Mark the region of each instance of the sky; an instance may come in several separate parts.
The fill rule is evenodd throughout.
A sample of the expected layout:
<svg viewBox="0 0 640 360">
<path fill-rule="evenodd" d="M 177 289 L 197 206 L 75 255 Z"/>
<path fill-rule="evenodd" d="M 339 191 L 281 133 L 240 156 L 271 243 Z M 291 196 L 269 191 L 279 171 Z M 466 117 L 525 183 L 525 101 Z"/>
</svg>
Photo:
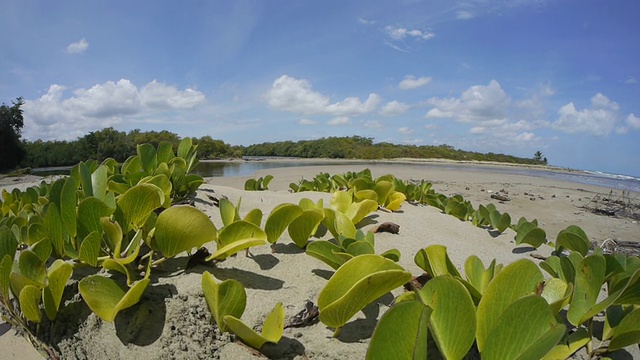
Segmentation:
<svg viewBox="0 0 640 360">
<path fill-rule="evenodd" d="M 333 136 L 364 136 L 379 142 L 420 145 L 449 145 L 466 150 L 509 154 L 529 158 L 540 150 L 551 165 L 640 176 L 640 2 L 633 0 L 555 0 L 267 1 L 0 1 L 0 101 L 9 104 L 18 97 L 25 99 L 23 138 L 30 140 L 72 140 L 108 126 L 120 130 L 168 130 L 186 138 L 208 135 L 234 145 L 290 140 L 294 141 Z"/>
</svg>

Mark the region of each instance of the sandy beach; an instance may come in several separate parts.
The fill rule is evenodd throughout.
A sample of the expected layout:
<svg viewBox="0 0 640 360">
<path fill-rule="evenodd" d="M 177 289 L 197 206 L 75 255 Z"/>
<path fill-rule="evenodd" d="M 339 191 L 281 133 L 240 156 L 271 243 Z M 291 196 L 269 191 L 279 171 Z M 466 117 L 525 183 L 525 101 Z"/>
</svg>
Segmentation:
<svg viewBox="0 0 640 360">
<path fill-rule="evenodd" d="M 182 254 L 164 263 L 157 271 L 141 302 L 121 313 L 113 324 L 102 322 L 80 301 L 73 302 L 60 313 L 58 324 L 44 324 L 41 332 L 49 332 L 47 339 L 59 349 L 64 359 L 257 359 L 265 356 L 238 342 L 228 334 L 220 334 L 213 323 L 201 290 L 201 274 L 207 270 L 219 280 L 232 278 L 241 282 L 247 290 L 247 306 L 242 319 L 249 326 L 258 327 L 277 302 L 283 302 L 286 320 L 302 310 L 307 300 L 315 301 L 334 270 L 295 246 L 285 232 L 273 249 L 267 246 L 252 248 L 252 257 L 239 254 L 213 267 L 200 265 L 186 271 L 187 254 Z M 279 203 L 297 203 L 302 198 L 323 199 L 327 205 L 332 194 L 315 192 L 289 193 L 289 183 L 311 178 L 321 172 L 336 174 L 368 168 L 377 177 L 388 173 L 405 180 L 428 180 L 435 190 L 448 196 L 459 194 L 476 206 L 494 203 L 500 212 L 508 212 L 515 223 L 522 215 L 530 220 L 537 219 L 552 242 L 559 232 L 571 224 L 581 226 L 592 241 L 600 243 L 606 239 L 640 242 L 640 226 L 637 220 L 595 214 L 583 208 L 598 195 L 608 196 L 612 189 L 538 177 L 469 170 L 462 165 L 453 169 L 437 169 L 421 170 L 402 163 L 392 164 L 371 162 L 367 165 L 329 165 L 262 170 L 250 176 L 208 178 L 197 194 L 196 207 L 206 213 L 219 229 L 222 225 L 220 214 L 210 197 L 225 196 L 235 204 L 242 198 L 241 215 L 257 207 L 266 215 Z M 475 254 L 487 263 L 494 259 L 505 265 L 523 257 L 538 262 L 531 254 L 549 256 L 553 248 L 544 245 L 538 249 L 514 244 L 514 232 L 510 229 L 499 235 L 444 214 L 436 208 L 405 203 L 397 214 L 378 211 L 368 217 L 361 228 L 365 231 L 388 220 L 401 226 L 399 234 L 380 233 L 375 236 L 377 253 L 396 247 L 402 255 L 399 264 L 417 276 L 423 272 L 413 262 L 414 253 L 431 244 L 445 245 L 453 262 L 463 272 L 464 259 Z M 333 330 L 320 323 L 298 328 L 287 328 L 280 344 L 264 349 L 268 357 L 292 359 L 363 359 L 376 322 L 402 289 L 397 289 L 359 312 L 342 330 L 340 336 L 332 338 Z M 37 359 L 42 358 L 26 341 L 2 324 L 0 328 L 0 359 Z M 244 181 L 268 174 L 275 176 L 267 191 L 249 192 L 243 190 Z M 38 177 L 24 177 L 19 180 L 5 178 L 0 180 L 0 188 L 26 187 L 38 181 Z M 507 197 L 509 201 L 499 201 L 490 197 L 498 193 Z M 321 238 L 330 239 L 328 233 Z"/>
</svg>

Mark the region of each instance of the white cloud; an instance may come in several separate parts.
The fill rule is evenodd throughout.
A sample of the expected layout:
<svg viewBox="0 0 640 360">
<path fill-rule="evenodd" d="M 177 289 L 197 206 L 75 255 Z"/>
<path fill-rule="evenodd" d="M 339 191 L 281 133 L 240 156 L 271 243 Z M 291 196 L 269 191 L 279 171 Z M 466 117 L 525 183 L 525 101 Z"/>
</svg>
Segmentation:
<svg viewBox="0 0 640 360">
<path fill-rule="evenodd" d="M 416 29 L 410 29 L 399 27 L 390 26 L 386 26 L 384 30 L 393 40 L 399 41 L 403 40 L 407 38 L 414 38 L 420 40 L 428 40 L 435 37 L 435 33 L 428 31 L 423 31 Z"/>
<path fill-rule="evenodd" d="M 351 123 L 351 121 L 349 117 L 343 116 L 339 116 L 329 120 L 327 124 L 333 126 L 341 126 L 350 125 Z"/>
<path fill-rule="evenodd" d="M 430 130 L 438 129 L 439 128 L 438 125 L 434 124 L 427 124 L 423 126 L 425 127 L 423 128 Z"/>
<path fill-rule="evenodd" d="M 456 18 L 460 20 L 466 20 L 474 18 L 476 16 L 471 11 L 461 10 L 456 13 Z"/>
<path fill-rule="evenodd" d="M 366 114 L 375 110 L 381 99 L 377 94 L 371 93 L 364 102 L 355 97 L 348 97 L 341 101 L 332 104 L 327 96 L 313 90 L 310 83 L 304 79 L 298 79 L 285 75 L 283 75 L 275 80 L 271 89 L 267 92 L 265 96 L 269 106 L 275 109 L 283 111 L 287 111 L 309 115 L 327 114 L 338 116 L 349 116 Z"/>
<path fill-rule="evenodd" d="M 85 38 L 82 38 L 80 41 L 69 44 L 66 49 L 67 53 L 72 54 L 76 54 L 83 53 L 88 49 L 89 45 L 89 44 Z"/>
<path fill-rule="evenodd" d="M 390 116 L 399 115 L 405 113 L 410 107 L 409 105 L 401 102 L 395 101 L 388 102 L 381 110 L 380 113 L 381 115 Z"/>
<path fill-rule="evenodd" d="M 300 121 L 299 119 L 299 124 L 302 125 L 316 125 L 318 122 L 316 120 L 308 119 L 301 119 Z"/>
<path fill-rule="evenodd" d="M 151 108 L 166 109 L 190 109 L 200 104 L 205 100 L 205 96 L 198 91 L 188 88 L 182 91 L 180 91 L 173 86 L 157 82 L 154 78 L 154 80 L 141 88 L 140 92 L 143 104 Z"/>
<path fill-rule="evenodd" d="M 401 142 L 410 145 L 416 145 L 421 144 L 425 141 L 421 138 L 413 138 L 415 139 L 410 139 L 404 140 Z"/>
<path fill-rule="evenodd" d="M 363 18 L 358 18 L 358 22 L 364 25 L 372 25 L 376 23 L 376 21 Z"/>
<path fill-rule="evenodd" d="M 471 122 L 497 120 L 505 120 L 510 100 L 510 99 L 496 80 L 491 80 L 487 86 L 478 85 L 472 86 L 462 94 L 460 98 L 450 98 L 446 99 L 438 98 L 431 98 L 427 100 L 427 104 L 434 107 L 425 114 L 426 118 L 450 118 L 460 122 Z"/>
<path fill-rule="evenodd" d="M 414 132 L 411 128 L 407 127 L 401 127 L 397 129 L 398 132 L 405 135 L 409 135 L 413 133 Z"/>
<path fill-rule="evenodd" d="M 596 135 L 608 135 L 614 130 L 619 120 L 618 112 L 619 108 L 618 104 L 612 101 L 602 94 L 599 93 L 591 98 L 591 107 L 580 110 L 577 109 L 572 101 L 559 109 L 557 120 L 550 125 L 555 129 L 570 133 L 588 133 Z"/>
<path fill-rule="evenodd" d="M 432 81 L 432 77 L 424 77 L 416 78 L 412 75 L 408 75 L 399 83 L 398 87 L 402 90 L 408 90 L 417 88 L 428 84 Z"/>
<path fill-rule="evenodd" d="M 626 119 L 626 124 L 633 129 L 638 130 L 640 130 L 640 117 L 635 116 L 635 115 L 636 114 L 632 113 L 628 115 Z"/>
<path fill-rule="evenodd" d="M 66 87 L 55 84 L 51 85 L 46 94 L 37 99 L 25 101 L 24 109 L 25 123 L 24 134 L 26 139 L 60 139 L 69 140 L 84 135 L 88 132 L 121 123 L 125 119 L 136 119 L 136 121 L 149 121 L 153 115 L 156 121 L 172 121 L 157 119 L 157 110 L 179 111 L 193 108 L 205 101 L 203 93 L 190 89 L 180 91 L 174 87 L 154 81 L 144 86 L 139 90 L 130 80 L 122 79 L 116 82 L 108 81 L 102 84 L 98 84 L 88 89 L 79 89 L 72 91 L 72 95 L 64 98 Z"/>
<path fill-rule="evenodd" d="M 637 79 L 635 77 L 631 76 L 627 78 L 624 82 L 627 84 L 635 84 L 637 83 Z"/>
<path fill-rule="evenodd" d="M 482 126 L 475 126 L 477 127 L 472 127 L 469 131 L 469 133 L 474 134 L 483 134 L 487 130 L 486 127 Z"/>
</svg>

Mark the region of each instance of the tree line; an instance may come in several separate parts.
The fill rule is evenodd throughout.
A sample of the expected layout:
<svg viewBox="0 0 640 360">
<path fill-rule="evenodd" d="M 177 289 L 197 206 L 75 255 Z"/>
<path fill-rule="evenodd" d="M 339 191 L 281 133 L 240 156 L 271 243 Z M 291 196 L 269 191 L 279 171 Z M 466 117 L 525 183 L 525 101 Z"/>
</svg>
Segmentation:
<svg viewBox="0 0 640 360">
<path fill-rule="evenodd" d="M 25 103 L 19 98 L 10 105 L 1 104 L 0 109 L 0 170 L 11 170 L 21 167 L 35 168 L 73 165 L 81 161 L 92 159 L 101 161 L 109 157 L 121 162 L 136 153 L 136 144 L 150 143 L 155 146 L 164 141 L 171 143 L 176 150 L 181 138 L 177 134 L 167 131 L 142 131 L 138 129 L 127 132 L 118 131 L 111 127 L 89 133 L 72 141 L 45 141 L 41 140 L 29 141 L 21 139 L 21 131 L 24 124 L 21 106 Z M 501 154 L 472 152 L 454 148 L 448 145 L 431 146 L 399 145 L 386 142 L 374 143 L 373 139 L 359 136 L 343 137 L 330 137 L 313 140 L 269 142 L 247 146 L 234 146 L 207 135 L 199 138 L 192 138 L 194 144 L 198 145 L 198 154 L 201 159 L 238 158 L 245 156 L 271 156 L 311 158 L 364 159 L 417 158 L 439 158 L 457 160 L 471 160 L 531 164 L 546 164 L 547 160 L 537 151 L 533 158 L 524 158 Z"/>
</svg>

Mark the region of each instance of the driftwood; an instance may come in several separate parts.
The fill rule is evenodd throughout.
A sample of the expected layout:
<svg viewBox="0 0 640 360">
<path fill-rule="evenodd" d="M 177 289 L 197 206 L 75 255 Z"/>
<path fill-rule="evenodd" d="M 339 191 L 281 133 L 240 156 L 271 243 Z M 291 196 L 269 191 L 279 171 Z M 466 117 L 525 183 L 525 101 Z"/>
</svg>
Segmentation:
<svg viewBox="0 0 640 360">
<path fill-rule="evenodd" d="M 399 232 L 400 226 L 397 224 L 390 222 L 385 222 L 369 230 L 369 232 L 375 233 L 386 232 L 394 234 L 398 234 Z"/>
<path fill-rule="evenodd" d="M 492 194 L 490 197 L 497 200 L 502 201 L 509 201 L 511 200 L 507 197 L 503 195 L 499 194 Z"/>
</svg>

